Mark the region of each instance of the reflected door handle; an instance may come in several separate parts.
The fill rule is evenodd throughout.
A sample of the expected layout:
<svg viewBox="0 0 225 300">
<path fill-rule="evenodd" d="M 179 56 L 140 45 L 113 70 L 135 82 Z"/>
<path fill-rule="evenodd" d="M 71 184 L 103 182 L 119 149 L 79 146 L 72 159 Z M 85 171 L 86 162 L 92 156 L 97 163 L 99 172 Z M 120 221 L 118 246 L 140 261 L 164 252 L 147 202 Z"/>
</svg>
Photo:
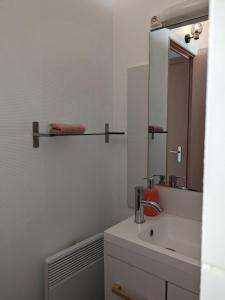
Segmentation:
<svg viewBox="0 0 225 300">
<path fill-rule="evenodd" d="M 178 145 L 177 150 L 170 150 L 169 152 L 173 154 L 176 154 L 177 156 L 177 162 L 180 163 L 182 162 L 182 148 L 183 147 L 179 146 Z"/>
<path fill-rule="evenodd" d="M 112 286 L 112 293 L 116 294 L 118 296 L 122 299 L 127 300 L 138 300 L 136 299 L 131 296 L 130 296 L 122 290 L 122 286 L 118 284 L 114 283 Z"/>
</svg>

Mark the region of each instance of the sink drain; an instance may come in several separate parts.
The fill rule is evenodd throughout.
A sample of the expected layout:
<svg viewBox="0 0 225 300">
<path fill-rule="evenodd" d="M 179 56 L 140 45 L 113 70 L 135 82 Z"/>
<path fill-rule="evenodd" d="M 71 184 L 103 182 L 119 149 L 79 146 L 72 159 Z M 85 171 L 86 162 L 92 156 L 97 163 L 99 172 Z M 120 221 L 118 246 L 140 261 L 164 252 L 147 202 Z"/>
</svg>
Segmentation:
<svg viewBox="0 0 225 300">
<path fill-rule="evenodd" d="M 151 238 L 154 234 L 154 230 L 152 228 L 149 233 L 149 234 Z"/>
<path fill-rule="evenodd" d="M 164 248 L 166 249 L 173 252 L 176 252 L 176 250 L 172 248 L 166 247 L 168 248 Z"/>
</svg>

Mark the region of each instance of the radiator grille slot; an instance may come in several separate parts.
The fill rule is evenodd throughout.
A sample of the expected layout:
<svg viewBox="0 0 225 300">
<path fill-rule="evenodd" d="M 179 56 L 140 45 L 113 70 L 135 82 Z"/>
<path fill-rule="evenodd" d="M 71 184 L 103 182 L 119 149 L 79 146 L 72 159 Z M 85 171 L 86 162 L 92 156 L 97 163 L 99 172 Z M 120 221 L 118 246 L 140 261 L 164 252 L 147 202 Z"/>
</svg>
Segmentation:
<svg viewBox="0 0 225 300">
<path fill-rule="evenodd" d="M 46 259 L 47 270 L 48 282 L 48 288 L 53 288 L 63 281 L 71 277 L 80 272 L 97 261 L 103 259 L 104 249 L 103 234 L 101 234 L 77 244 L 69 248 L 64 251 L 62 251 L 55 255 Z"/>
</svg>

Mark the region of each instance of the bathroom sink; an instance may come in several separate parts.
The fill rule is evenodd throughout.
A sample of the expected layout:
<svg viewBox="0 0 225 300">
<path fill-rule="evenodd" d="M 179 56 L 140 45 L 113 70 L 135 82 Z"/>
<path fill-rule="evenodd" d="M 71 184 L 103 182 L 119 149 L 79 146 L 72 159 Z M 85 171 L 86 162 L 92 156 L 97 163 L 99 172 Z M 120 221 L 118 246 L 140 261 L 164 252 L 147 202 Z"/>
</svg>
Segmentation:
<svg viewBox="0 0 225 300">
<path fill-rule="evenodd" d="M 199 293 L 200 279 L 200 271 L 201 263 L 200 259 L 201 237 L 201 222 L 165 213 L 161 213 L 157 216 L 153 217 L 145 217 L 145 222 L 141 224 L 134 223 L 135 218 L 133 216 L 115 225 L 104 232 L 104 241 L 105 253 L 112 258 L 117 258 L 121 261 L 125 261 L 129 266 L 143 270 L 150 274 L 154 274 L 160 278 L 197 294 Z M 178 296 L 179 299 L 184 299 Z"/>
<path fill-rule="evenodd" d="M 162 213 L 154 217 L 145 217 L 145 222 L 142 224 L 136 224 L 133 216 L 112 227 L 105 232 L 105 240 L 112 241 L 119 245 L 127 247 L 127 243 L 135 251 L 154 258 L 155 259 L 166 260 L 167 264 L 170 259 L 172 265 L 176 260 L 176 265 L 178 265 L 178 261 L 181 263 L 185 263 L 199 268 L 201 255 L 201 222 L 165 213 Z"/>
<path fill-rule="evenodd" d="M 165 215 L 161 217 L 153 218 L 152 217 L 152 221 L 150 221 L 146 229 L 138 233 L 138 238 L 143 241 L 157 246 L 165 249 L 171 252 L 177 253 L 194 259 L 200 260 L 201 248 L 201 229 L 200 222 L 195 221 L 174 216 L 170 215 Z"/>
<path fill-rule="evenodd" d="M 131 267 L 146 271 L 147 273 L 154 274 L 160 278 L 197 294 L 199 293 L 200 279 L 200 271 L 201 263 L 200 259 L 201 237 L 201 222 L 165 213 L 161 213 L 157 216 L 153 217 L 145 217 L 145 222 L 141 224 L 134 223 L 135 218 L 133 216 L 110 228 L 104 232 L 104 241 L 105 253 L 112 258 L 117 258 L 121 261 L 125 261 Z M 184 299 L 178 296 L 179 299 Z"/>
</svg>

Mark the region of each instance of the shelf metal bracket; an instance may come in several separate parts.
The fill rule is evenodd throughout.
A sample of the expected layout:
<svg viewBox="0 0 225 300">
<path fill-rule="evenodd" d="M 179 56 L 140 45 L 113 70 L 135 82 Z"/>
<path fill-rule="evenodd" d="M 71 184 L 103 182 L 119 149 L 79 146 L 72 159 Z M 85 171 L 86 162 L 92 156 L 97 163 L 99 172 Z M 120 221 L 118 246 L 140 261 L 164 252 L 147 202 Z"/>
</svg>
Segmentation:
<svg viewBox="0 0 225 300">
<path fill-rule="evenodd" d="M 39 122 L 35 121 L 32 123 L 33 127 L 33 148 L 39 148 Z"/>
<path fill-rule="evenodd" d="M 107 122 L 105 125 L 105 143 L 109 143 L 109 125 Z"/>
</svg>

